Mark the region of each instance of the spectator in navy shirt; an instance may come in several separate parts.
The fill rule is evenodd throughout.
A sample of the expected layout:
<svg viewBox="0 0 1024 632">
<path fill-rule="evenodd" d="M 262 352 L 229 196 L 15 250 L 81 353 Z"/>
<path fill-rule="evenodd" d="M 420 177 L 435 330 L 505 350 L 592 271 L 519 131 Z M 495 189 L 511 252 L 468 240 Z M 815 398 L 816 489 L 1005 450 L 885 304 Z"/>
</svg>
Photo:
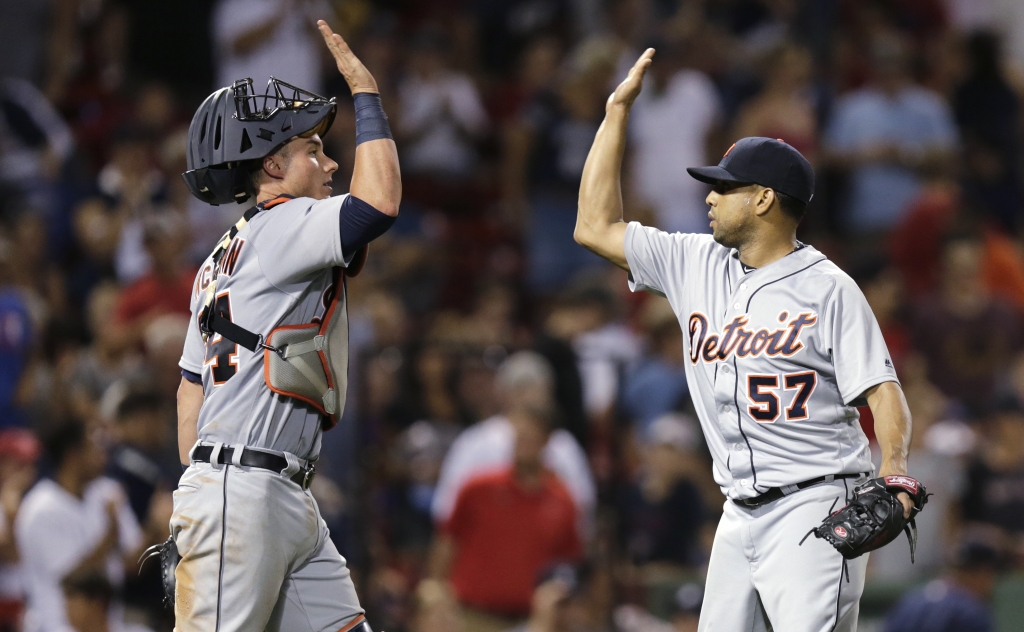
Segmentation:
<svg viewBox="0 0 1024 632">
<path fill-rule="evenodd" d="M 627 485 L 620 495 L 618 505 L 620 520 L 620 544 L 632 562 L 640 566 L 655 564 L 679 567 L 695 567 L 701 562 L 700 536 L 706 516 L 700 489 L 688 475 L 692 465 L 698 430 L 694 421 L 681 415 L 668 414 L 651 423 L 645 438 L 643 470 L 638 480 Z"/>
<path fill-rule="evenodd" d="M 989 632 L 994 629 L 989 605 L 997 575 L 1002 565 L 1002 555 L 996 548 L 980 539 L 970 538 L 961 543 L 948 573 L 944 577 L 934 581 L 904 597 L 889 614 L 884 628 L 884 632 Z"/>
</svg>

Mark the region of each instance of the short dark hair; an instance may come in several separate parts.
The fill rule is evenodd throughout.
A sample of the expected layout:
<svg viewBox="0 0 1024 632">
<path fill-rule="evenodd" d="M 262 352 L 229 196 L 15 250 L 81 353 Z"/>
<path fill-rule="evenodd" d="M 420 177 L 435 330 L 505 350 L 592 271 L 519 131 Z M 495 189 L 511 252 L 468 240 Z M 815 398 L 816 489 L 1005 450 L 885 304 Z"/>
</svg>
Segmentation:
<svg viewBox="0 0 1024 632">
<path fill-rule="evenodd" d="M 64 578 L 61 583 L 62 588 L 66 596 L 80 595 L 91 601 L 101 601 L 108 605 L 114 597 L 114 590 L 109 580 L 103 575 L 95 571 L 73 573 Z"/>
<path fill-rule="evenodd" d="M 806 211 L 807 204 L 792 196 L 774 189 L 774 191 L 783 212 L 798 222 L 802 220 Z"/>
<path fill-rule="evenodd" d="M 68 419 L 56 423 L 46 429 L 43 434 L 42 441 L 46 454 L 54 468 L 60 468 L 69 454 L 85 445 L 86 439 L 85 425 L 77 419 Z"/>
</svg>

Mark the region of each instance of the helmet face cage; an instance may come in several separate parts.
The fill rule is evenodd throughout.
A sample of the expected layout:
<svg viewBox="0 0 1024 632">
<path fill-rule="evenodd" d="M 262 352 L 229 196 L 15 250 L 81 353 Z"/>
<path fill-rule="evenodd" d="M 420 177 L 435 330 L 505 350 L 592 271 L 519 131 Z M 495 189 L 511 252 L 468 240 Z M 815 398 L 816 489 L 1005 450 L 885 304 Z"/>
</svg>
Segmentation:
<svg viewBox="0 0 1024 632">
<path fill-rule="evenodd" d="M 251 78 L 235 80 L 232 89 L 235 106 L 235 118 L 240 121 L 267 121 L 280 111 L 287 110 L 300 110 L 313 105 L 329 105 L 329 99 L 271 77 L 263 95 L 256 95 Z"/>
</svg>

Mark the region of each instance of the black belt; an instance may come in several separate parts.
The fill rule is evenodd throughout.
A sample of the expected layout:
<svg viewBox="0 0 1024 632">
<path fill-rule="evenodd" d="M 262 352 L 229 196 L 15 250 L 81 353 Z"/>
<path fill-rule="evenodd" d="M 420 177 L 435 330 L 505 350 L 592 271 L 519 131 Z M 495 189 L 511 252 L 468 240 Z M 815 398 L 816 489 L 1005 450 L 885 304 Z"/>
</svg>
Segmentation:
<svg viewBox="0 0 1024 632">
<path fill-rule="evenodd" d="M 782 498 L 788 494 L 781 487 L 772 487 L 765 492 L 755 497 L 743 499 L 732 499 L 736 504 L 750 508 L 755 508 Z M 796 487 L 788 492 L 790 493 L 801 490 L 826 482 L 830 476 L 823 476 L 808 480 L 798 483 L 794 486 L 788 486 L 786 487 Z M 847 474 L 831 475 L 832 480 L 855 479 L 866 475 L 863 473 Z"/>
<path fill-rule="evenodd" d="M 248 467 L 256 467 L 280 473 L 288 467 L 288 461 L 282 456 L 246 448 L 242 448 L 239 464 Z M 290 478 L 304 490 L 308 489 L 315 475 L 315 467 L 311 464 L 306 468 L 301 470 Z M 209 445 L 201 445 L 194 448 L 191 456 L 192 460 L 198 462 L 209 463 L 214 447 Z M 223 446 L 216 461 L 220 464 L 233 464 L 234 447 Z"/>
</svg>

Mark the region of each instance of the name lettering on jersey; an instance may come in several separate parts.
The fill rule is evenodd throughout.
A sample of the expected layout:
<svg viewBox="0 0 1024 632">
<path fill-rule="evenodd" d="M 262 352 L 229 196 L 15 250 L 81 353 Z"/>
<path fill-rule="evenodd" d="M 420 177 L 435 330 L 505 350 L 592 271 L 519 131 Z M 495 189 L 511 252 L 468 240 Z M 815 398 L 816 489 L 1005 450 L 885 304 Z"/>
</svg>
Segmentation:
<svg viewBox="0 0 1024 632">
<path fill-rule="evenodd" d="M 243 247 L 245 243 L 244 239 L 236 237 L 229 246 L 221 260 L 221 264 L 220 273 L 229 276 L 234 272 Z"/>
<path fill-rule="evenodd" d="M 790 357 L 804 347 L 800 339 L 803 330 L 817 322 L 817 315 L 812 312 L 801 313 L 791 320 L 782 328 L 771 330 L 764 328 L 753 330 L 746 328 L 750 320 L 744 315 L 738 316 L 723 328 L 721 333 L 709 333 L 709 322 L 707 316 L 695 311 L 690 317 L 688 323 L 688 332 L 690 347 L 690 361 L 695 364 L 702 360 L 706 363 L 710 363 L 727 360 L 734 353 L 738 358 L 755 357 L 761 355 Z M 788 312 L 780 312 L 779 323 L 786 322 L 789 317 Z"/>
<path fill-rule="evenodd" d="M 204 266 L 199 275 L 198 275 L 194 284 L 193 298 L 197 297 L 206 290 L 212 280 L 212 263 L 207 263 Z"/>
<path fill-rule="evenodd" d="M 221 260 L 221 265 L 220 274 L 229 276 L 235 271 L 245 240 L 237 237 L 229 246 L 225 252 Z M 212 280 L 212 276 L 213 266 L 212 262 L 208 262 L 197 277 L 193 290 L 193 298 L 198 297 L 208 287 Z"/>
</svg>

